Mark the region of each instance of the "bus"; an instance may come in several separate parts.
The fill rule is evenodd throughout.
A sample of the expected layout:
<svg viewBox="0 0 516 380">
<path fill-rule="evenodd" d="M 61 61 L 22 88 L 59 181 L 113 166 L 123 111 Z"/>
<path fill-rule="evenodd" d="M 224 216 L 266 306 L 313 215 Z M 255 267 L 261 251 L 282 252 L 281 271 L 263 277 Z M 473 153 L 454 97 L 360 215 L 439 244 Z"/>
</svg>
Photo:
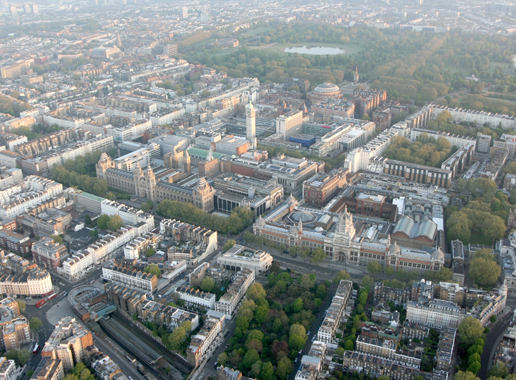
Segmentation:
<svg viewBox="0 0 516 380">
<path fill-rule="evenodd" d="M 49 301 L 56 297 L 58 295 L 55 293 L 51 293 L 53 294 L 49 295 L 48 299 Z"/>
<path fill-rule="evenodd" d="M 36 307 L 38 307 L 38 308 L 42 306 L 46 303 L 46 300 L 43 299 L 41 300 L 36 303 Z"/>
<path fill-rule="evenodd" d="M 37 355 L 39 350 L 39 345 L 40 344 L 36 343 L 33 349 L 33 355 Z"/>
</svg>

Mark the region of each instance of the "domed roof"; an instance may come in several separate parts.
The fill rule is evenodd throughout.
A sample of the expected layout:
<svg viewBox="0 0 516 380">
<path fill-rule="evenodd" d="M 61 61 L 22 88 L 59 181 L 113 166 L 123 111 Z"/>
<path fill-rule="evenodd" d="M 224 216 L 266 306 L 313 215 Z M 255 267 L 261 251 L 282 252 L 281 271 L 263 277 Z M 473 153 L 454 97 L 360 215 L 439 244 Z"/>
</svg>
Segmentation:
<svg viewBox="0 0 516 380">
<path fill-rule="evenodd" d="M 392 243 L 389 248 L 389 252 L 392 254 L 399 255 L 401 253 L 401 249 L 400 248 L 395 241 L 393 245 Z"/>
<path fill-rule="evenodd" d="M 315 217 L 312 213 L 305 211 L 298 211 L 294 213 L 293 213 L 291 217 L 294 221 L 299 222 L 299 221 L 303 222 L 307 222 L 311 221 L 316 218 Z"/>
<path fill-rule="evenodd" d="M 259 227 L 261 227 L 265 226 L 266 223 L 264 219 L 260 216 L 256 221 L 256 225 Z"/>
<path fill-rule="evenodd" d="M 328 82 L 327 82 L 317 86 L 314 90 L 314 92 L 321 93 L 332 93 L 339 92 L 340 90 L 340 88 L 336 85 L 332 83 Z"/>
<path fill-rule="evenodd" d="M 435 248 L 433 252 L 431 254 L 433 259 L 439 260 L 444 259 L 444 254 L 439 248 Z"/>
</svg>

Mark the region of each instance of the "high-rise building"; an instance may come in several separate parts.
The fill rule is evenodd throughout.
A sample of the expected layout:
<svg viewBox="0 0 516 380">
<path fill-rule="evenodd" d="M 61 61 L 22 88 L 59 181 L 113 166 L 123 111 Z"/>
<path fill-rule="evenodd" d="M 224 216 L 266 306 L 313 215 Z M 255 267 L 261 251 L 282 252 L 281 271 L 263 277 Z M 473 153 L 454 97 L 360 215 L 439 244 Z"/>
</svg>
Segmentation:
<svg viewBox="0 0 516 380">
<path fill-rule="evenodd" d="M 182 7 L 182 17 L 183 19 L 187 19 L 188 17 L 188 8 L 186 7 Z"/>
<path fill-rule="evenodd" d="M 257 145 L 256 138 L 256 118 L 255 109 L 251 101 L 246 106 L 246 135 L 247 139 L 251 144 L 253 149 L 256 149 Z"/>
<path fill-rule="evenodd" d="M 284 140 L 286 140 L 292 135 L 301 133 L 303 124 L 303 111 L 293 110 L 279 116 L 276 120 L 276 132 L 282 135 Z"/>
<path fill-rule="evenodd" d="M 32 10 L 33 14 L 39 14 L 39 8 L 37 4 L 33 4 L 32 6 Z"/>
</svg>

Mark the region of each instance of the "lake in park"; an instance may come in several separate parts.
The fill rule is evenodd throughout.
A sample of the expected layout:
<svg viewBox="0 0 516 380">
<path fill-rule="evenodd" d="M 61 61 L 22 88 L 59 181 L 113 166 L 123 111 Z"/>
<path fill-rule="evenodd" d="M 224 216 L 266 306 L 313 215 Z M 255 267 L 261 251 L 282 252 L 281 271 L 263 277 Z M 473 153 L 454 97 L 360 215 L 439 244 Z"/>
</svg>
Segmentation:
<svg viewBox="0 0 516 380">
<path fill-rule="evenodd" d="M 336 47 L 318 46 L 310 47 L 312 46 L 296 46 L 292 47 L 284 48 L 284 52 L 290 53 L 294 53 L 314 55 L 336 55 L 345 53 L 345 50 Z"/>
</svg>

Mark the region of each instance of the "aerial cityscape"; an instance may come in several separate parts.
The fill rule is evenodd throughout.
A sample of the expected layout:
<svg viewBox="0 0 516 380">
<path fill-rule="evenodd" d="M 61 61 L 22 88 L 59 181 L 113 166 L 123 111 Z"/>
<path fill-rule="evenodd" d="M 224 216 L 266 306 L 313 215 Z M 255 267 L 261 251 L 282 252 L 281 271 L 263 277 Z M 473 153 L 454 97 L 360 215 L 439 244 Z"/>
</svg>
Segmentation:
<svg viewBox="0 0 516 380">
<path fill-rule="evenodd" d="M 1 1 L 0 6 L 0 380 L 516 380 L 516 3 L 472 0 L 257 1 L 63 0 Z"/>
</svg>

